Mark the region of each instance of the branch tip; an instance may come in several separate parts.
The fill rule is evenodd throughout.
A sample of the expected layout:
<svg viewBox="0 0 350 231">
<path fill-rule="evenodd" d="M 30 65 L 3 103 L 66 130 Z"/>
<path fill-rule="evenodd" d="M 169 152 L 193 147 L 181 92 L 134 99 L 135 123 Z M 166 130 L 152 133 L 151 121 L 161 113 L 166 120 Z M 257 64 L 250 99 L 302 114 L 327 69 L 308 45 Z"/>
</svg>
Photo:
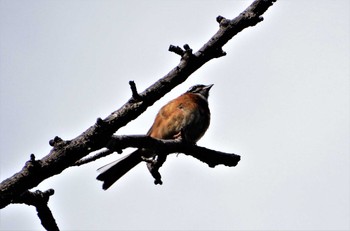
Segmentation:
<svg viewBox="0 0 350 231">
<path fill-rule="evenodd" d="M 33 172 L 39 169 L 40 169 L 41 165 L 41 161 L 35 159 L 35 155 L 34 154 L 30 154 L 30 160 L 25 163 L 25 167 L 30 171 Z"/>
<path fill-rule="evenodd" d="M 99 126 L 103 126 L 105 124 L 103 120 L 103 118 L 102 120 L 99 116 L 96 120 L 96 125 Z"/>
<path fill-rule="evenodd" d="M 186 51 L 187 51 L 191 50 L 192 53 L 192 50 L 189 45 L 187 44 L 186 44 L 183 46 Z"/>
<path fill-rule="evenodd" d="M 32 153 L 30 156 L 30 161 L 35 161 L 35 155 Z"/>
<path fill-rule="evenodd" d="M 46 194 L 50 196 L 54 195 L 55 191 L 54 189 L 49 189 L 47 190 L 43 193 L 48 193 Z"/>
<path fill-rule="evenodd" d="M 215 168 L 216 165 L 210 163 L 209 165 L 208 163 L 208 167 L 213 168 Z"/>
<path fill-rule="evenodd" d="M 57 146 L 57 144 L 63 141 L 60 137 L 56 136 L 55 136 L 53 140 L 52 138 L 49 142 L 49 145 L 53 147 Z"/>
<path fill-rule="evenodd" d="M 129 83 L 132 93 L 132 97 L 134 101 L 141 101 L 141 97 L 142 98 L 137 91 L 136 85 L 134 81 L 129 81 Z"/>
<path fill-rule="evenodd" d="M 224 28 L 228 26 L 230 22 L 230 20 L 229 20 L 224 17 L 220 15 L 216 18 L 216 20 L 219 24 L 221 28 L 222 27 Z"/>
<path fill-rule="evenodd" d="M 173 52 L 178 55 L 182 57 L 183 56 L 185 52 L 182 48 L 178 46 L 170 45 L 168 51 Z"/>
<path fill-rule="evenodd" d="M 172 45 L 169 46 L 169 51 L 172 52 L 173 52 L 179 55 L 183 59 L 188 59 L 192 57 L 193 56 L 192 51 L 192 50 L 188 44 L 185 44 L 183 47 L 184 49 L 180 48 L 182 47 Z"/>
<path fill-rule="evenodd" d="M 216 17 L 216 21 L 219 23 L 222 23 L 220 22 L 226 18 L 224 17 L 220 15 Z"/>
<path fill-rule="evenodd" d="M 104 157 L 113 153 L 115 151 L 108 149 L 106 150 L 104 150 L 99 152 L 92 156 L 87 157 L 79 160 L 75 162 L 73 166 L 81 166 L 81 165 L 89 163 L 98 159 Z M 120 152 L 122 151 L 120 150 L 119 150 Z M 118 153 L 120 154 L 119 151 Z"/>
<path fill-rule="evenodd" d="M 217 49 L 214 51 L 214 57 L 217 58 L 224 56 L 227 54 L 225 51 L 223 51 L 221 47 Z"/>
<path fill-rule="evenodd" d="M 254 17 L 252 21 L 253 21 L 252 26 L 254 26 L 260 22 L 261 22 L 265 19 L 261 16 L 257 16 L 259 17 Z"/>
</svg>

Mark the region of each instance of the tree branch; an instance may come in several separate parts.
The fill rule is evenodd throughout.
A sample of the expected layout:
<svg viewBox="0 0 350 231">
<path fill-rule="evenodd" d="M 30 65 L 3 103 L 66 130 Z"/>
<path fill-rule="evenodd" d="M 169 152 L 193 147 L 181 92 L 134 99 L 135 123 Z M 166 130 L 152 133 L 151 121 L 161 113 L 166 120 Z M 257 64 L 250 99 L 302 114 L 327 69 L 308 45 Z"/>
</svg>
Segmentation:
<svg viewBox="0 0 350 231">
<path fill-rule="evenodd" d="M 80 135 L 69 141 L 65 141 L 57 137 L 49 142 L 53 148 L 50 153 L 38 161 L 28 161 L 22 170 L 0 183 L 0 208 L 4 208 L 11 203 L 13 198 L 17 197 L 27 190 L 36 186 L 45 179 L 60 173 L 69 167 L 74 165 L 78 160 L 92 152 L 98 150 L 107 145 L 113 133 L 133 120 L 143 113 L 146 109 L 175 87 L 183 82 L 194 72 L 211 59 L 223 56 L 222 48 L 231 38 L 244 29 L 255 25 L 264 19 L 260 16 L 277 0 L 255 0 L 247 9 L 233 20 L 228 20 L 221 17 L 219 21 L 220 27 L 217 33 L 193 55 L 189 48 L 182 57 L 178 65 L 174 68 L 166 75 L 144 91 L 139 94 L 141 101 L 135 101 L 133 97 L 119 109 L 113 112 L 105 119 L 98 119 L 97 122 Z"/>
<path fill-rule="evenodd" d="M 53 189 L 49 189 L 44 192 L 42 192 L 38 190 L 34 192 L 26 191 L 20 195 L 20 196 L 13 199 L 12 203 L 21 203 L 26 204 L 30 206 L 35 206 L 37 211 L 38 216 L 41 221 L 41 223 L 46 230 L 59 230 L 59 229 L 48 205 L 49 197 L 53 195 L 54 194 L 54 190 Z"/>
<path fill-rule="evenodd" d="M 232 153 L 226 153 L 213 150 L 202 147 L 192 144 L 187 143 L 180 140 L 168 140 L 156 139 L 145 135 L 123 136 L 119 136 L 113 135 L 110 141 L 107 146 L 108 149 L 100 152 L 90 157 L 85 158 L 80 160 L 76 162 L 76 166 L 89 163 L 98 159 L 106 156 L 116 151 L 120 152 L 120 150 L 130 147 L 139 148 L 143 148 L 153 150 L 157 153 L 167 154 L 176 153 L 183 153 L 192 156 L 197 159 L 205 163 L 210 167 L 214 167 L 221 164 L 229 167 L 236 166 L 240 160 L 240 156 L 236 154 Z"/>
<path fill-rule="evenodd" d="M 226 166 L 236 166 L 240 160 L 240 156 L 233 153 L 225 153 L 212 150 L 192 144 L 184 142 L 181 140 L 165 140 L 155 139 L 151 137 L 147 136 L 113 136 L 111 140 L 108 145 L 108 150 L 120 150 L 129 147 L 143 148 L 153 150 L 157 153 L 158 158 L 154 159 L 144 159 L 147 163 L 148 168 L 151 174 L 155 179 L 154 184 L 162 184 L 161 175 L 159 172 L 159 169 L 163 164 L 166 158 L 166 155 L 173 153 L 183 153 L 192 156 L 197 159 L 209 165 L 209 167 L 214 167 L 217 165 L 222 164 Z"/>
<path fill-rule="evenodd" d="M 132 97 L 135 101 L 139 102 L 137 101 L 141 101 L 141 97 L 137 91 L 136 85 L 134 81 L 129 81 L 129 83 L 132 93 Z"/>
</svg>

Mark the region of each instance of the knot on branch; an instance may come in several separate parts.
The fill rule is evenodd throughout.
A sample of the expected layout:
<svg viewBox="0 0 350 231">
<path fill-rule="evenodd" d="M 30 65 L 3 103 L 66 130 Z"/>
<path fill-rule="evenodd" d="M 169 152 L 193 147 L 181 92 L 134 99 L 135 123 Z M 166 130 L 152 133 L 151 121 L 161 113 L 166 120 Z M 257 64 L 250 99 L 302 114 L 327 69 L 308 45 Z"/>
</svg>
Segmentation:
<svg viewBox="0 0 350 231">
<path fill-rule="evenodd" d="M 221 47 L 217 47 L 219 48 L 213 50 L 212 53 L 214 58 L 218 58 L 226 55 L 227 53 L 224 51 L 223 51 Z"/>
<path fill-rule="evenodd" d="M 185 44 L 183 47 L 184 49 L 180 48 L 182 47 L 172 45 L 169 46 L 169 51 L 172 52 L 176 53 L 176 54 L 180 55 L 182 60 L 189 60 L 194 57 L 193 55 L 193 51 L 188 44 Z"/>
<path fill-rule="evenodd" d="M 29 171 L 34 172 L 38 171 L 41 167 L 41 163 L 42 164 L 40 160 L 35 160 L 35 155 L 33 154 L 30 155 L 30 160 L 26 162 L 25 166 Z"/>
<path fill-rule="evenodd" d="M 69 141 L 65 141 L 59 137 L 57 136 L 55 136 L 53 140 L 52 138 L 49 142 L 49 145 L 55 148 L 58 148 L 69 143 Z"/>
<path fill-rule="evenodd" d="M 102 118 L 98 117 L 96 120 L 96 125 L 99 127 L 104 127 L 106 124 L 103 120 Z"/>
<path fill-rule="evenodd" d="M 102 137 L 102 134 L 106 134 L 108 131 L 109 127 L 109 123 L 101 118 L 99 116 L 96 120 L 95 127 L 96 128 L 95 133 L 101 134 Z M 91 149 L 91 147 L 87 145 L 88 146 L 86 150 L 90 151 Z M 92 145 L 92 143 L 88 143 L 91 145 Z"/>
<path fill-rule="evenodd" d="M 240 14 L 249 21 L 250 21 L 250 26 L 254 26 L 258 23 L 264 20 L 265 19 L 261 16 L 260 16 L 258 8 L 256 11 L 252 11 L 249 9 L 246 10 Z"/>
<path fill-rule="evenodd" d="M 219 23 L 220 27 L 225 28 L 230 24 L 230 20 L 229 20 L 224 17 L 219 15 L 218 17 L 217 15 L 216 21 Z"/>
</svg>

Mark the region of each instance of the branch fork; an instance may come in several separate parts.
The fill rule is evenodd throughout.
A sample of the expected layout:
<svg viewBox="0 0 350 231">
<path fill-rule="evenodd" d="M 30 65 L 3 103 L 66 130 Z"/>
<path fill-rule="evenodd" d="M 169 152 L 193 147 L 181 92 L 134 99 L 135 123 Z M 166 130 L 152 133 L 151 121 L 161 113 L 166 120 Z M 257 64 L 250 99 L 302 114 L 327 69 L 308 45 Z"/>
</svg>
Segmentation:
<svg viewBox="0 0 350 231">
<path fill-rule="evenodd" d="M 48 203 L 50 196 L 54 195 L 54 191 L 53 189 L 49 189 L 43 192 L 39 190 L 37 190 L 34 192 L 27 191 L 23 192 L 20 196 L 13 199 L 12 203 L 19 203 L 24 204 L 35 207 L 37 211 L 37 214 L 41 222 L 41 223 L 46 230 L 52 230 L 54 231 L 59 230 L 55 220 L 49 207 L 48 208 Z"/>
<path fill-rule="evenodd" d="M 185 44 L 183 47 L 184 49 L 178 46 L 170 45 L 168 50 L 171 52 L 175 52 L 173 53 L 180 55 L 182 60 L 191 60 L 189 59 L 193 58 L 193 51 L 188 44 Z"/>
</svg>

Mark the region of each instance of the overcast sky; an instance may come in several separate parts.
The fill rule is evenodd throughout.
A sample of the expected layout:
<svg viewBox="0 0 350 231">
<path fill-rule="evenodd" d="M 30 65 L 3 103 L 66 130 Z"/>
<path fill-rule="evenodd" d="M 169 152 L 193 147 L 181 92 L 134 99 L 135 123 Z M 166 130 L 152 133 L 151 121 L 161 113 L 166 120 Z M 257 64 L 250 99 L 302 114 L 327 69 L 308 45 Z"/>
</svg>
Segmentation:
<svg viewBox="0 0 350 231">
<path fill-rule="evenodd" d="M 349 0 L 279 0 L 264 15 L 265 21 L 240 33 L 225 46 L 226 56 L 209 62 L 137 119 L 118 131 L 117 134 L 145 134 L 152 123 L 155 115 L 161 106 L 197 83 L 214 84 L 209 99 L 212 116 L 211 126 L 198 144 L 212 149 L 240 154 L 243 158 L 236 168 L 220 166 L 213 169 L 193 158 L 183 155 L 172 155 L 161 169 L 164 184 L 155 186 L 144 164 L 140 164 L 107 191 L 101 190 L 101 183 L 95 180 L 97 168 L 120 157 L 116 154 L 81 167 L 74 167 L 41 183 L 37 188 L 41 190 L 55 189 L 55 195 L 51 197 L 49 205 L 61 230 L 170 230 L 350 230 L 349 113 L 349 27 Z M 215 19 L 218 14 L 233 19 L 254 0 L 192 0 L 188 1 L 82 0 L 60 1 L 34 0 L 30 1 L 0 0 L 0 181 L 20 171 L 32 152 L 40 159 L 50 152 L 49 140 L 57 135 L 64 139 L 71 139 L 79 135 L 100 117 L 104 118 L 124 104 L 131 95 L 127 81 L 134 80 L 140 92 L 160 78 L 178 64 L 180 57 L 167 51 L 169 44 L 182 46 L 187 43 L 196 51 L 217 31 L 218 25 Z M 10 205 L 0 211 L 0 226 L 2 230 L 43 230 L 34 208 L 24 205 Z"/>
</svg>

